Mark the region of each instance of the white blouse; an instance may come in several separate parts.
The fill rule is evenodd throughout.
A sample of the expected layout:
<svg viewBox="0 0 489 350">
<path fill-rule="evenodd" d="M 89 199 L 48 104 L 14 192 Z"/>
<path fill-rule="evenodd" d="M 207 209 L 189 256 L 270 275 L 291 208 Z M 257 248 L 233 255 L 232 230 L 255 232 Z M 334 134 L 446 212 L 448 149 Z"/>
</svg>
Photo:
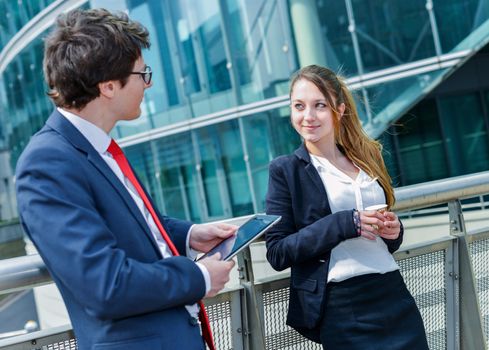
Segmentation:
<svg viewBox="0 0 489 350">
<path fill-rule="evenodd" d="M 382 187 L 378 184 L 377 179 L 373 179 L 360 168 L 357 177 L 353 179 L 338 169 L 325 158 L 310 154 L 312 163 L 319 173 L 327 193 L 330 206 L 332 213 L 344 210 L 356 209 L 361 211 L 368 206 L 385 203 L 385 196 Z M 329 266 L 328 281 L 340 282 L 355 276 L 373 273 L 384 273 L 400 269 L 381 237 L 377 237 L 375 241 L 361 237 L 344 240 L 332 250 Z"/>
</svg>

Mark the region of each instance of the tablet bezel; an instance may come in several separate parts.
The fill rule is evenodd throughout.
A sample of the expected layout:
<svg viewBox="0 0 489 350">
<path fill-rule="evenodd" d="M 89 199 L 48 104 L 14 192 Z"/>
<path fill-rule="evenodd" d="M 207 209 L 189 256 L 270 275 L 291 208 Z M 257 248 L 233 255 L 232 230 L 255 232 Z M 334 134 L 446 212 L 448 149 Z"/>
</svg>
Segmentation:
<svg viewBox="0 0 489 350">
<path fill-rule="evenodd" d="M 240 226 L 240 228 L 245 225 L 254 220 L 263 217 L 270 217 L 274 219 L 270 224 L 254 234 L 252 237 L 242 244 L 240 248 L 231 253 L 225 258 L 221 256 L 221 260 L 227 261 L 231 260 L 235 256 L 241 251 L 248 246 L 254 241 L 261 236 L 278 222 L 281 220 L 281 216 L 275 215 L 255 214 Z M 197 261 L 210 256 L 218 252 L 213 252 L 216 248 L 223 244 L 228 240 L 233 239 L 238 239 L 234 236 L 232 236 L 215 246 L 206 253 L 201 256 Z M 239 234 L 239 227 L 238 229 L 235 235 Z"/>
</svg>

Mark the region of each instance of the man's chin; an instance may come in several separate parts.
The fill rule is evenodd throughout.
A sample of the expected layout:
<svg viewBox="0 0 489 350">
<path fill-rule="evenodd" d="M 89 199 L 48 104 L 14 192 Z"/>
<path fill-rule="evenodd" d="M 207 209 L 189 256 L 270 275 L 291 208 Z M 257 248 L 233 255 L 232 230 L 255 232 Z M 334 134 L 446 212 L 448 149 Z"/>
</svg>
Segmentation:
<svg viewBox="0 0 489 350">
<path fill-rule="evenodd" d="M 141 115 L 141 110 L 139 110 L 137 114 L 131 115 L 127 115 L 123 118 L 122 119 L 126 121 L 129 121 L 138 119 Z"/>
</svg>

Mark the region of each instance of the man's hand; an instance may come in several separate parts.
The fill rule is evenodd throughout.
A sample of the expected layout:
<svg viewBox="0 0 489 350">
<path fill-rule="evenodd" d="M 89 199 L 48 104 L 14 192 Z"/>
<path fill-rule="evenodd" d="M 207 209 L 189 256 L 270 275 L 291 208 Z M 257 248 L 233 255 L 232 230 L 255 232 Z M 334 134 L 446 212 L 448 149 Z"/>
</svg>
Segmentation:
<svg viewBox="0 0 489 350">
<path fill-rule="evenodd" d="M 189 239 L 189 244 L 192 249 L 202 252 L 207 252 L 225 239 L 234 235 L 238 228 L 238 226 L 222 223 L 216 224 L 197 224 L 193 226 L 191 231 L 191 235 Z"/>
<path fill-rule="evenodd" d="M 221 261 L 221 256 L 220 252 L 198 261 L 200 264 L 204 265 L 209 273 L 210 278 L 211 282 L 211 288 L 205 297 L 212 297 L 216 295 L 224 286 L 229 280 L 229 275 L 231 270 L 235 264 L 234 260 L 226 261 Z"/>
</svg>

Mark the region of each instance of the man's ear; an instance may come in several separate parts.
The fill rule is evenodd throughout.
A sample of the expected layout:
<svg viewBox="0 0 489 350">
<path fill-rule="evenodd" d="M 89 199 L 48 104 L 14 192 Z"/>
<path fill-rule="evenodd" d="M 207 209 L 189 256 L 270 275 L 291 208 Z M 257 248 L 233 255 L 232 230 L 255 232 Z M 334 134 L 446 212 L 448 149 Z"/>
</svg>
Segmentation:
<svg viewBox="0 0 489 350">
<path fill-rule="evenodd" d="M 346 107 L 345 103 L 340 103 L 342 104 L 338 105 L 337 109 L 338 113 L 338 119 L 339 121 L 342 117 L 345 111 Z"/>
<path fill-rule="evenodd" d="M 109 81 L 101 82 L 98 84 L 99 90 L 101 95 L 109 99 L 114 97 L 118 86 L 117 85 L 115 81 L 111 80 Z"/>
</svg>

